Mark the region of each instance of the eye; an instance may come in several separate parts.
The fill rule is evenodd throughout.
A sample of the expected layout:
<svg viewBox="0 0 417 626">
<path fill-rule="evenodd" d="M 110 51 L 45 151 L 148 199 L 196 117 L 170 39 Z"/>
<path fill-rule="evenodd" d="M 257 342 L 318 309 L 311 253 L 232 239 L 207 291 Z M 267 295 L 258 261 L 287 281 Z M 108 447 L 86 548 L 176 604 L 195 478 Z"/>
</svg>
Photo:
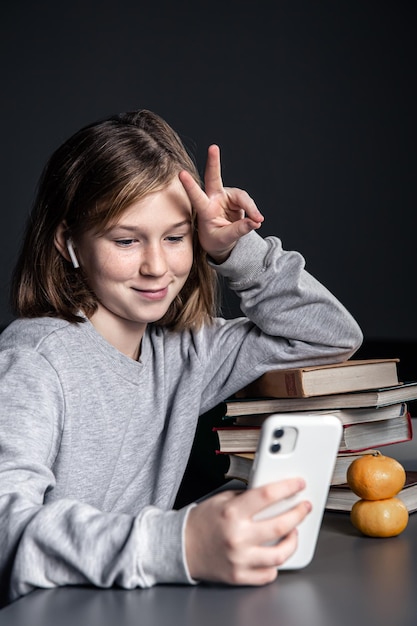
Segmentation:
<svg viewBox="0 0 417 626">
<path fill-rule="evenodd" d="M 184 236 L 182 235 L 180 236 L 170 236 L 166 237 L 166 240 L 169 242 L 174 243 L 178 243 L 183 241 L 184 240 Z"/>
<path fill-rule="evenodd" d="M 127 247 L 133 244 L 137 240 L 133 239 L 120 239 L 115 241 L 116 244 L 122 247 Z"/>
</svg>

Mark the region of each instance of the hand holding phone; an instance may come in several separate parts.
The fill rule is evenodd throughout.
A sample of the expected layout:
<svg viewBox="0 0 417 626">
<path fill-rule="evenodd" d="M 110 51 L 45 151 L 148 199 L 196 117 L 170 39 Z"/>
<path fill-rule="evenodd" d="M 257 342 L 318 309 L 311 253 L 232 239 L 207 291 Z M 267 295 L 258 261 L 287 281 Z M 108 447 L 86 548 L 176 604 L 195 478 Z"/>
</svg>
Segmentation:
<svg viewBox="0 0 417 626">
<path fill-rule="evenodd" d="M 255 520 L 277 515 L 291 508 L 304 499 L 312 503 L 312 512 L 298 525 L 298 545 L 296 550 L 279 569 L 296 569 L 303 568 L 311 562 L 314 554 L 336 459 L 342 434 L 342 424 L 336 416 L 329 414 L 322 415 L 312 414 L 298 415 L 290 414 L 271 414 L 262 425 L 257 449 L 249 482 L 249 487 L 256 487 L 269 483 L 289 478 L 302 477 L 306 483 L 306 489 L 294 496 L 280 501 L 256 515 Z"/>
</svg>

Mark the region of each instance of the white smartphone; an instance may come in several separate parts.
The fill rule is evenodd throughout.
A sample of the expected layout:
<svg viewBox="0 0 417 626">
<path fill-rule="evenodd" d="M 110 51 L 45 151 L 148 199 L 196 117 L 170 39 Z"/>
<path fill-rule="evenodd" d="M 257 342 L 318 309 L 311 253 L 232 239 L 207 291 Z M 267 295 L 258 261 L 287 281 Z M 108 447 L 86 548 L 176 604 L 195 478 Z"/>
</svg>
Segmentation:
<svg viewBox="0 0 417 626">
<path fill-rule="evenodd" d="M 306 488 L 294 496 L 278 502 L 257 514 L 256 519 L 271 517 L 287 510 L 302 500 L 309 500 L 312 504 L 312 510 L 298 526 L 298 545 L 296 550 L 279 569 L 301 569 L 310 563 L 314 554 L 341 439 L 343 426 L 340 420 L 333 414 L 318 415 L 308 414 L 290 414 L 271 414 L 262 425 L 257 449 L 248 486 L 253 487 L 292 477 L 303 477 L 306 483 Z"/>
</svg>

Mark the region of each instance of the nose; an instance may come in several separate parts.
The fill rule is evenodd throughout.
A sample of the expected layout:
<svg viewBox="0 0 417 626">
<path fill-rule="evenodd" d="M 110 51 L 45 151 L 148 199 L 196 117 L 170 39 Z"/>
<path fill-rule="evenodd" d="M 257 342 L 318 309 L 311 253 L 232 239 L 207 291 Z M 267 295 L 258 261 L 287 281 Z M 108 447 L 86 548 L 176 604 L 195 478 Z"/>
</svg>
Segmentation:
<svg viewBox="0 0 417 626">
<path fill-rule="evenodd" d="M 147 276 L 162 276 L 167 272 L 168 268 L 165 253 L 161 245 L 154 243 L 150 243 L 144 248 L 140 266 L 140 274 Z"/>
</svg>

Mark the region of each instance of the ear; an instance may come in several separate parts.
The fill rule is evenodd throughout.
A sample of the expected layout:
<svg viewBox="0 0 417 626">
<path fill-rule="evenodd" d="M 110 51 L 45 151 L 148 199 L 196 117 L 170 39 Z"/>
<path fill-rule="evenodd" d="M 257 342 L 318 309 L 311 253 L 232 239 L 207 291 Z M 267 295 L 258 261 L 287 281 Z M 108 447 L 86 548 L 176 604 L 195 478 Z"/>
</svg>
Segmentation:
<svg viewBox="0 0 417 626">
<path fill-rule="evenodd" d="M 61 222 L 56 230 L 54 240 L 54 244 L 58 251 L 67 261 L 71 260 L 66 246 L 67 236 L 68 231 L 67 226 L 65 222 Z"/>
<path fill-rule="evenodd" d="M 58 251 L 67 261 L 72 263 L 74 268 L 78 268 L 79 264 L 76 256 L 74 250 L 71 238 L 68 235 L 68 230 L 67 226 L 65 222 L 61 222 L 57 229 L 55 233 L 54 242 L 56 247 Z"/>
</svg>

